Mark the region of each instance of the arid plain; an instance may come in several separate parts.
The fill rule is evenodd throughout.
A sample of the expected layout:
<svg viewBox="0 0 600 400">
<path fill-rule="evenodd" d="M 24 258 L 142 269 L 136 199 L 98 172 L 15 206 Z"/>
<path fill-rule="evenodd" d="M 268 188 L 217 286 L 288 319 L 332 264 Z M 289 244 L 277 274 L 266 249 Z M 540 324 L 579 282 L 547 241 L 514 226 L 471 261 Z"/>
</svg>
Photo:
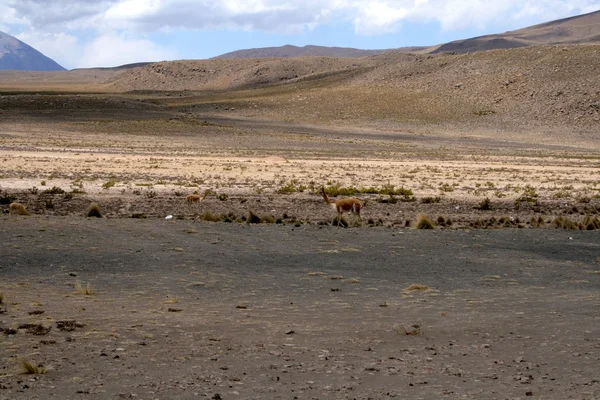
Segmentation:
<svg viewBox="0 0 600 400">
<path fill-rule="evenodd" d="M 57 73 L 0 72 L 0 186 L 3 212 L 12 200 L 26 205 L 32 216 L 1 216 L 1 341 L 0 398 L 425 398 L 599 398 L 600 385 L 594 372 L 599 360 L 600 180 L 600 49 L 598 45 L 536 47 L 478 53 L 421 55 L 389 53 L 368 57 L 182 61 L 158 63 L 137 68 L 80 70 Z M 366 202 L 361 221 L 346 214 L 347 230 L 332 226 L 335 214 L 318 192 L 324 186 L 332 199 L 353 196 Z M 20 375 L 21 360 L 42 364 L 46 374 Z M 85 217 L 91 202 L 96 202 L 104 219 Z M 416 229 L 423 215 L 431 219 L 433 230 Z M 207 197 L 190 205 L 184 198 L 194 192 Z"/>
</svg>

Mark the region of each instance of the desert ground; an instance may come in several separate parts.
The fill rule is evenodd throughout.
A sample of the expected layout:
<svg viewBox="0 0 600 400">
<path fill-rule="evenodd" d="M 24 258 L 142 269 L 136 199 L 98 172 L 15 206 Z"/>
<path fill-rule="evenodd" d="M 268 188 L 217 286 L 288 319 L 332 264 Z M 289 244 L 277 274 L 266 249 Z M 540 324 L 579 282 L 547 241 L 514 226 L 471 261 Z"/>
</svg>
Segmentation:
<svg viewBox="0 0 600 400">
<path fill-rule="evenodd" d="M 598 375 L 600 310 L 600 92 L 597 45 L 504 50 L 474 54 L 387 54 L 357 59 L 215 60 L 159 63 L 129 70 L 81 70 L 47 74 L 0 72 L 0 399 L 90 398 L 335 399 L 433 398 L 468 399 L 600 399 Z M 364 203 L 361 218 L 346 214 L 340 228 L 335 225 L 336 212 L 320 196 L 324 187 L 332 200 L 354 196 Z M 8 215 L 10 202 L 25 204 L 30 216 Z M 204 200 L 190 204 L 184 199 L 195 192 Z M 92 202 L 103 218 L 87 217 Z M 31 363 L 30 374 L 24 374 L 23 361 Z"/>
</svg>

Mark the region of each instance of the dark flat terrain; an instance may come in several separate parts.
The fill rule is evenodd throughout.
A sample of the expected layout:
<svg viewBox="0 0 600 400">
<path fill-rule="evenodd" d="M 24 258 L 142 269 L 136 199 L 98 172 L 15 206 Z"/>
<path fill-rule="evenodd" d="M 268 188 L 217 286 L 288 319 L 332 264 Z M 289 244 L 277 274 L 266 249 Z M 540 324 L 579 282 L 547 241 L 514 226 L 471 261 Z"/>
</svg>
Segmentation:
<svg viewBox="0 0 600 400">
<path fill-rule="evenodd" d="M 48 334 L 36 335 L 24 328 L 0 337 L 0 399 L 140 398 L 145 399 L 200 398 L 245 399 L 382 399 L 386 398 L 595 399 L 600 397 L 597 369 L 600 359 L 600 236 L 598 232 L 532 229 L 425 231 L 378 228 L 350 229 L 311 226 L 226 224 L 183 221 L 46 217 L 12 218 L 0 217 L 0 290 L 4 295 L 0 324 L 4 330 L 30 323 L 52 328 Z M 50 369 L 46 375 L 25 375 L 18 373 L 22 358 Z M 78 279 L 84 287 L 89 283 L 95 292 L 87 297 L 74 289 Z M 75 320 L 74 330 L 59 330 L 56 321 Z M 413 283 L 427 286 L 428 290 L 408 290 Z"/>
</svg>

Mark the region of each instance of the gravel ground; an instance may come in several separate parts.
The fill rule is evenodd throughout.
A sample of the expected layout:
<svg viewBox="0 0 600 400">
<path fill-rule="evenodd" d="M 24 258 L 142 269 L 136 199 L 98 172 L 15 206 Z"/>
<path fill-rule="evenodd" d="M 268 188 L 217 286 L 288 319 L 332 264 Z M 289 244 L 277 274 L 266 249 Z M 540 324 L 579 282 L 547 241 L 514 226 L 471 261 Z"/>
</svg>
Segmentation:
<svg viewBox="0 0 600 400">
<path fill-rule="evenodd" d="M 286 399 L 484 398 L 597 399 L 600 395 L 597 371 L 600 345 L 600 233 L 592 232 L 533 229 L 419 231 L 410 229 L 339 229 L 315 226 L 226 224 L 181 220 L 89 219 L 53 216 L 24 218 L 1 216 L 0 221 L 0 291 L 3 295 L 0 317 L 0 399 L 92 398 L 105 399 L 133 398 Z M 21 375 L 19 361 L 27 360 L 48 370 L 45 374 Z M 89 285 L 92 295 L 82 294 Z"/>
</svg>

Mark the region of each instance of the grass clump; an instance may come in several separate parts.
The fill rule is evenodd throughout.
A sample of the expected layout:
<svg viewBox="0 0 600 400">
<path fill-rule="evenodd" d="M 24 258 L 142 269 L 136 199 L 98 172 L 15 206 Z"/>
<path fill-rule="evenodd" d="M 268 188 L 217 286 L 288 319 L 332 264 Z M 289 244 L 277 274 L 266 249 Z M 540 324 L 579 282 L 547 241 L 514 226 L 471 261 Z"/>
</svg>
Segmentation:
<svg viewBox="0 0 600 400">
<path fill-rule="evenodd" d="M 419 215 L 416 227 L 418 229 L 433 229 L 435 228 L 435 224 L 433 222 L 428 216 L 424 215 Z"/>
<path fill-rule="evenodd" d="M 96 292 L 95 291 L 91 286 L 89 282 L 88 282 L 86 286 L 83 286 L 81 282 L 78 279 L 75 284 L 75 288 L 78 294 L 87 295 L 87 296 L 92 295 Z"/>
<path fill-rule="evenodd" d="M 64 190 L 61 188 L 56 186 L 52 186 L 54 187 L 45 190 L 41 193 L 48 194 L 65 194 L 65 190 Z"/>
<path fill-rule="evenodd" d="M 399 196 L 412 199 L 413 193 L 411 189 L 407 189 L 403 187 L 396 188 L 395 185 L 389 184 L 384 184 L 381 188 L 369 187 L 363 187 L 359 188 L 355 187 L 343 187 L 339 184 L 335 184 L 324 187 L 325 191 L 328 196 L 350 196 L 358 194 L 376 194 L 392 196 Z"/>
<path fill-rule="evenodd" d="M 94 202 L 90 204 L 90 205 L 87 212 L 87 217 L 91 217 L 102 218 L 102 213 L 101 215 L 100 209 L 97 203 Z"/>
<path fill-rule="evenodd" d="M 294 179 L 293 178 L 290 182 L 282 186 L 276 190 L 277 193 L 282 194 L 288 194 L 298 192 L 303 192 L 308 188 L 306 185 L 302 185 L 298 183 L 298 180 Z"/>
<path fill-rule="evenodd" d="M 425 291 L 429 289 L 429 287 L 428 286 L 416 283 L 414 284 L 409 285 L 411 286 L 406 287 L 404 291 L 406 292 L 421 291 Z"/>
<path fill-rule="evenodd" d="M 273 217 L 269 215 L 265 215 L 261 217 L 260 221 L 261 223 L 265 223 L 272 224 L 276 222 L 276 219 Z"/>
<path fill-rule="evenodd" d="M 337 215 L 336 217 L 334 217 L 331 224 L 334 226 L 340 226 L 345 228 L 349 227 L 349 224 L 345 217 L 342 216 L 340 219 Z"/>
<path fill-rule="evenodd" d="M 117 182 L 116 180 L 112 179 L 102 184 L 103 189 L 108 189 L 115 186 Z"/>
<path fill-rule="evenodd" d="M 600 219 L 596 216 L 586 216 L 583 221 L 582 223 L 584 231 L 585 230 L 599 230 L 600 228 Z M 1 300 L 0 303 L 1 305 Z"/>
<path fill-rule="evenodd" d="M 575 230 L 579 229 L 579 225 L 568 218 L 567 217 L 559 216 L 554 219 L 551 224 L 554 228 L 559 229 L 571 230 Z"/>
<path fill-rule="evenodd" d="M 423 204 L 427 204 L 440 203 L 441 201 L 441 197 L 439 196 L 431 197 L 430 195 L 429 197 L 425 197 L 421 198 L 421 203 Z"/>
<path fill-rule="evenodd" d="M 402 334 L 410 336 L 416 336 L 422 334 L 421 326 L 418 324 L 414 324 L 409 327 L 408 328 L 402 325 L 401 325 L 396 328 L 396 332 L 399 334 Z"/>
<path fill-rule="evenodd" d="M 485 199 L 480 202 L 478 206 L 477 206 L 474 208 L 484 211 L 488 211 L 493 209 L 490 199 L 487 196 Z"/>
<path fill-rule="evenodd" d="M 13 202 L 17 198 L 13 195 L 8 193 L 4 193 L 0 194 L 0 205 L 8 205 Z"/>
<path fill-rule="evenodd" d="M 20 363 L 22 369 L 22 373 L 25 374 L 45 374 L 48 372 L 46 368 L 44 368 L 40 365 L 36 365 L 29 361 L 23 359 Z"/>
<path fill-rule="evenodd" d="M 524 188 L 522 193 L 520 197 L 516 199 L 516 202 L 521 203 L 519 202 L 524 202 L 535 203 L 538 199 L 538 195 L 535 188 L 534 187 L 530 185 L 526 185 Z"/>
<path fill-rule="evenodd" d="M 261 223 L 261 218 L 257 215 L 251 211 L 249 211 L 248 216 L 245 221 L 249 224 L 257 224 Z"/>
<path fill-rule="evenodd" d="M 222 218 L 218 216 L 213 214 L 211 211 L 208 210 L 197 217 L 201 220 L 212 222 L 217 222 L 221 221 Z"/>
</svg>

